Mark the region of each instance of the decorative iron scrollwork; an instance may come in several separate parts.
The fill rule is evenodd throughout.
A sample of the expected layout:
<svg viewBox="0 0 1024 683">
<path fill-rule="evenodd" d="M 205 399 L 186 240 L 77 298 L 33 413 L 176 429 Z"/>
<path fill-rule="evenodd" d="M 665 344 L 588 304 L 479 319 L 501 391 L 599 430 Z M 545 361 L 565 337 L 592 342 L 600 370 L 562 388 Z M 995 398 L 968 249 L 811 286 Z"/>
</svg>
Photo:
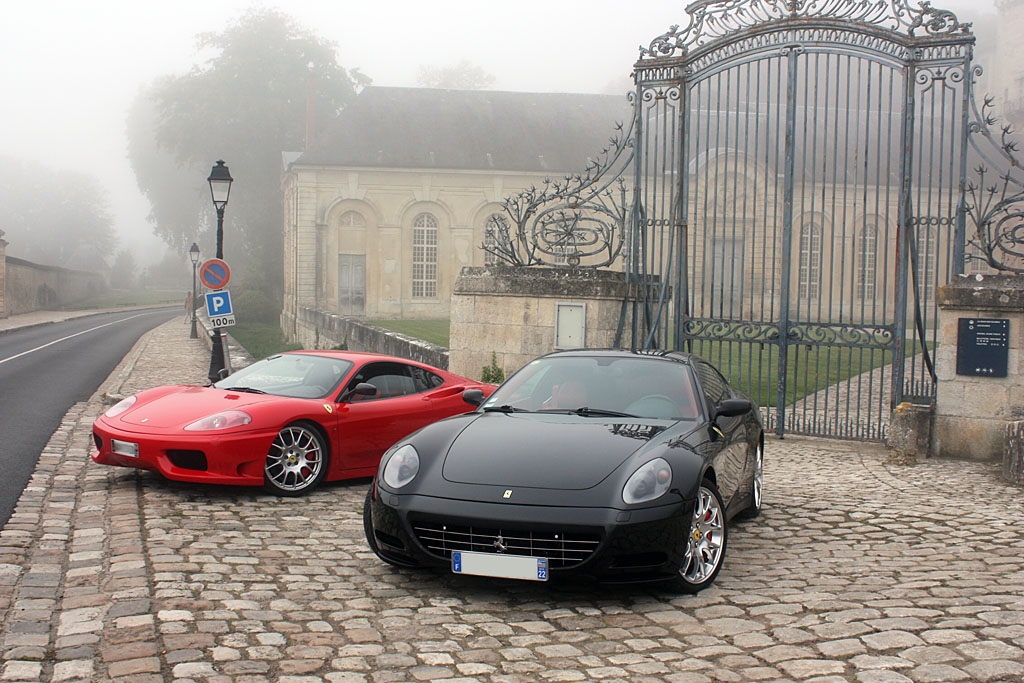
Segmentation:
<svg viewBox="0 0 1024 683">
<path fill-rule="evenodd" d="M 1024 183 L 1020 176 L 1022 165 L 1016 154 L 1018 145 L 1012 137 L 1012 128 L 1008 123 L 1002 126 L 997 139 L 993 131 L 998 119 L 992 114 L 993 99 L 987 96 L 979 112 L 971 90 L 974 119 L 968 127 L 972 146 L 982 160 L 975 170 L 977 180 L 971 180 L 966 187 L 965 209 L 973 224 L 974 231 L 966 241 L 975 248 L 975 253 L 967 253 L 964 258 L 982 260 L 996 270 L 1024 274 Z M 991 167 L 1007 169 L 994 179 L 986 180 L 993 175 Z M 992 159 L 990 151 L 994 151 L 1000 159 Z M 975 68 L 975 75 L 980 75 L 980 68 Z M 989 150 L 981 145 L 985 141 Z"/>
<path fill-rule="evenodd" d="M 893 326 L 873 325 L 798 323 L 789 327 L 787 337 L 791 343 L 864 348 L 891 348 L 895 338 Z"/>
<path fill-rule="evenodd" d="M 733 321 L 713 319 L 688 318 L 682 324 L 685 336 L 690 339 L 706 339 L 719 341 L 772 342 L 779 339 L 779 326 L 747 321 Z"/>
<path fill-rule="evenodd" d="M 682 54 L 739 31 L 773 22 L 796 19 L 824 19 L 863 23 L 912 36 L 919 30 L 930 36 L 961 36 L 969 34 L 971 23 L 961 23 L 953 12 L 935 8 L 926 0 L 916 3 L 904 0 L 739 0 L 699 0 L 686 8 L 690 18 L 688 26 L 680 31 L 679 25 L 670 26 L 669 31 L 655 38 L 647 48 L 640 46 L 640 60 L 663 58 Z"/>
<path fill-rule="evenodd" d="M 634 114 L 628 127 L 618 122 L 615 134 L 597 158 L 588 163 L 583 173 L 565 176 L 562 180 L 546 179 L 541 187 L 535 186 L 505 199 L 504 208 L 509 220 L 489 222 L 481 248 L 502 263 L 518 266 L 548 265 L 587 268 L 609 267 L 620 257 L 624 246 L 629 211 L 624 170 L 633 159 L 633 129 L 636 118 Z M 635 109 L 635 96 L 631 94 L 629 100 Z"/>
</svg>

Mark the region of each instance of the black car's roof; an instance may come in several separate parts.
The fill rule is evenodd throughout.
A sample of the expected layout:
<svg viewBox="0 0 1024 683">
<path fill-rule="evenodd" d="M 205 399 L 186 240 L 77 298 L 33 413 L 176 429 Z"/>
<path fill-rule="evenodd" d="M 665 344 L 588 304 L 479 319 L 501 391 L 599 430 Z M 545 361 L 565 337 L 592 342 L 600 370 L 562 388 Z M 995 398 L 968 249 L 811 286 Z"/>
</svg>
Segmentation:
<svg viewBox="0 0 1024 683">
<path fill-rule="evenodd" d="M 566 357 L 593 357 L 598 356 L 605 357 L 636 358 L 655 359 L 686 364 L 691 364 L 692 354 L 680 351 L 653 349 L 625 349 L 605 348 L 603 349 L 576 349 L 555 351 L 544 355 L 539 358 Z"/>
</svg>

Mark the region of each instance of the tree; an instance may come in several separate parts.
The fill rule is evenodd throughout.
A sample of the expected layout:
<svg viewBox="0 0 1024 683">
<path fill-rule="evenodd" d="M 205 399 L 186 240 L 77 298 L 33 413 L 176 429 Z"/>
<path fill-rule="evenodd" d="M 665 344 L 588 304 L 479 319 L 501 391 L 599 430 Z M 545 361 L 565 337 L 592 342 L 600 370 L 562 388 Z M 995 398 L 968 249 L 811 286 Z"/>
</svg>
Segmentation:
<svg viewBox="0 0 1024 683">
<path fill-rule="evenodd" d="M 419 85 L 429 88 L 475 90 L 485 90 L 494 85 L 495 77 L 485 71 L 479 66 L 464 59 L 455 64 L 444 66 L 421 66 L 418 72 L 417 81 Z"/>
<path fill-rule="evenodd" d="M 308 100 L 312 100 L 316 128 L 322 128 L 355 93 L 354 78 L 336 63 L 336 46 L 297 26 L 293 20 L 277 10 L 251 9 L 221 34 L 205 34 L 198 37 L 198 48 L 215 52 L 211 59 L 182 76 L 161 78 L 139 96 L 129 118 L 129 155 L 138 183 L 153 205 L 150 216 L 155 232 L 171 247 L 182 252 L 192 240 L 213 245 L 216 221 L 205 177 L 220 158 L 226 162 L 234 179 L 224 225 L 224 254 L 236 273 L 269 272 L 271 285 L 280 292 L 282 267 L 281 229 L 283 212 L 280 185 L 282 153 L 305 149 Z M 213 255 L 212 246 L 203 252 Z"/>
<path fill-rule="evenodd" d="M 112 272 L 116 274 L 120 289 L 130 289 L 135 285 L 137 266 L 134 256 L 130 250 L 126 249 L 122 249 L 116 254 L 112 268 Z"/>
<path fill-rule="evenodd" d="M 3 226 L 9 246 L 6 253 L 42 264 L 88 270 L 104 267 L 103 259 L 116 245 L 112 217 L 105 193 L 93 177 L 79 172 L 51 169 L 40 164 L 0 156 L 0 205 L 3 209 Z"/>
</svg>

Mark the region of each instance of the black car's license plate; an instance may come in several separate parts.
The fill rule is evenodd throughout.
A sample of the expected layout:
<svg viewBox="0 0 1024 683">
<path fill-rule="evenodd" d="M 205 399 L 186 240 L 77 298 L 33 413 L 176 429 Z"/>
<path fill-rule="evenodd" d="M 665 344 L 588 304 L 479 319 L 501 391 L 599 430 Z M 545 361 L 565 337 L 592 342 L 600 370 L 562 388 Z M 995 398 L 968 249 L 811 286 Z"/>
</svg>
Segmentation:
<svg viewBox="0 0 1024 683">
<path fill-rule="evenodd" d="M 468 552 L 457 552 L 452 552 L 452 571 L 456 573 L 501 578 L 541 581 L 548 581 L 548 562 L 547 558 L 490 553 Z"/>
</svg>

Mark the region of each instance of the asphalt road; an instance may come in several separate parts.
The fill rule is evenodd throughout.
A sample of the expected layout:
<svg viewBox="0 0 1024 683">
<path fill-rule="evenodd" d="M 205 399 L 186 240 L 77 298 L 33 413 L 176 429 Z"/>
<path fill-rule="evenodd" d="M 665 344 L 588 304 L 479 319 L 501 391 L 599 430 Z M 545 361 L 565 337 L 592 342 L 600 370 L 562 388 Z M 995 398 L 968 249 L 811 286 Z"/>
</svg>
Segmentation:
<svg viewBox="0 0 1024 683">
<path fill-rule="evenodd" d="M 96 314 L 56 323 L 16 330 L 0 335 L 0 529 L 6 523 L 35 468 L 41 452 L 71 406 L 88 399 L 144 333 L 180 313 L 175 307 Z"/>
</svg>

